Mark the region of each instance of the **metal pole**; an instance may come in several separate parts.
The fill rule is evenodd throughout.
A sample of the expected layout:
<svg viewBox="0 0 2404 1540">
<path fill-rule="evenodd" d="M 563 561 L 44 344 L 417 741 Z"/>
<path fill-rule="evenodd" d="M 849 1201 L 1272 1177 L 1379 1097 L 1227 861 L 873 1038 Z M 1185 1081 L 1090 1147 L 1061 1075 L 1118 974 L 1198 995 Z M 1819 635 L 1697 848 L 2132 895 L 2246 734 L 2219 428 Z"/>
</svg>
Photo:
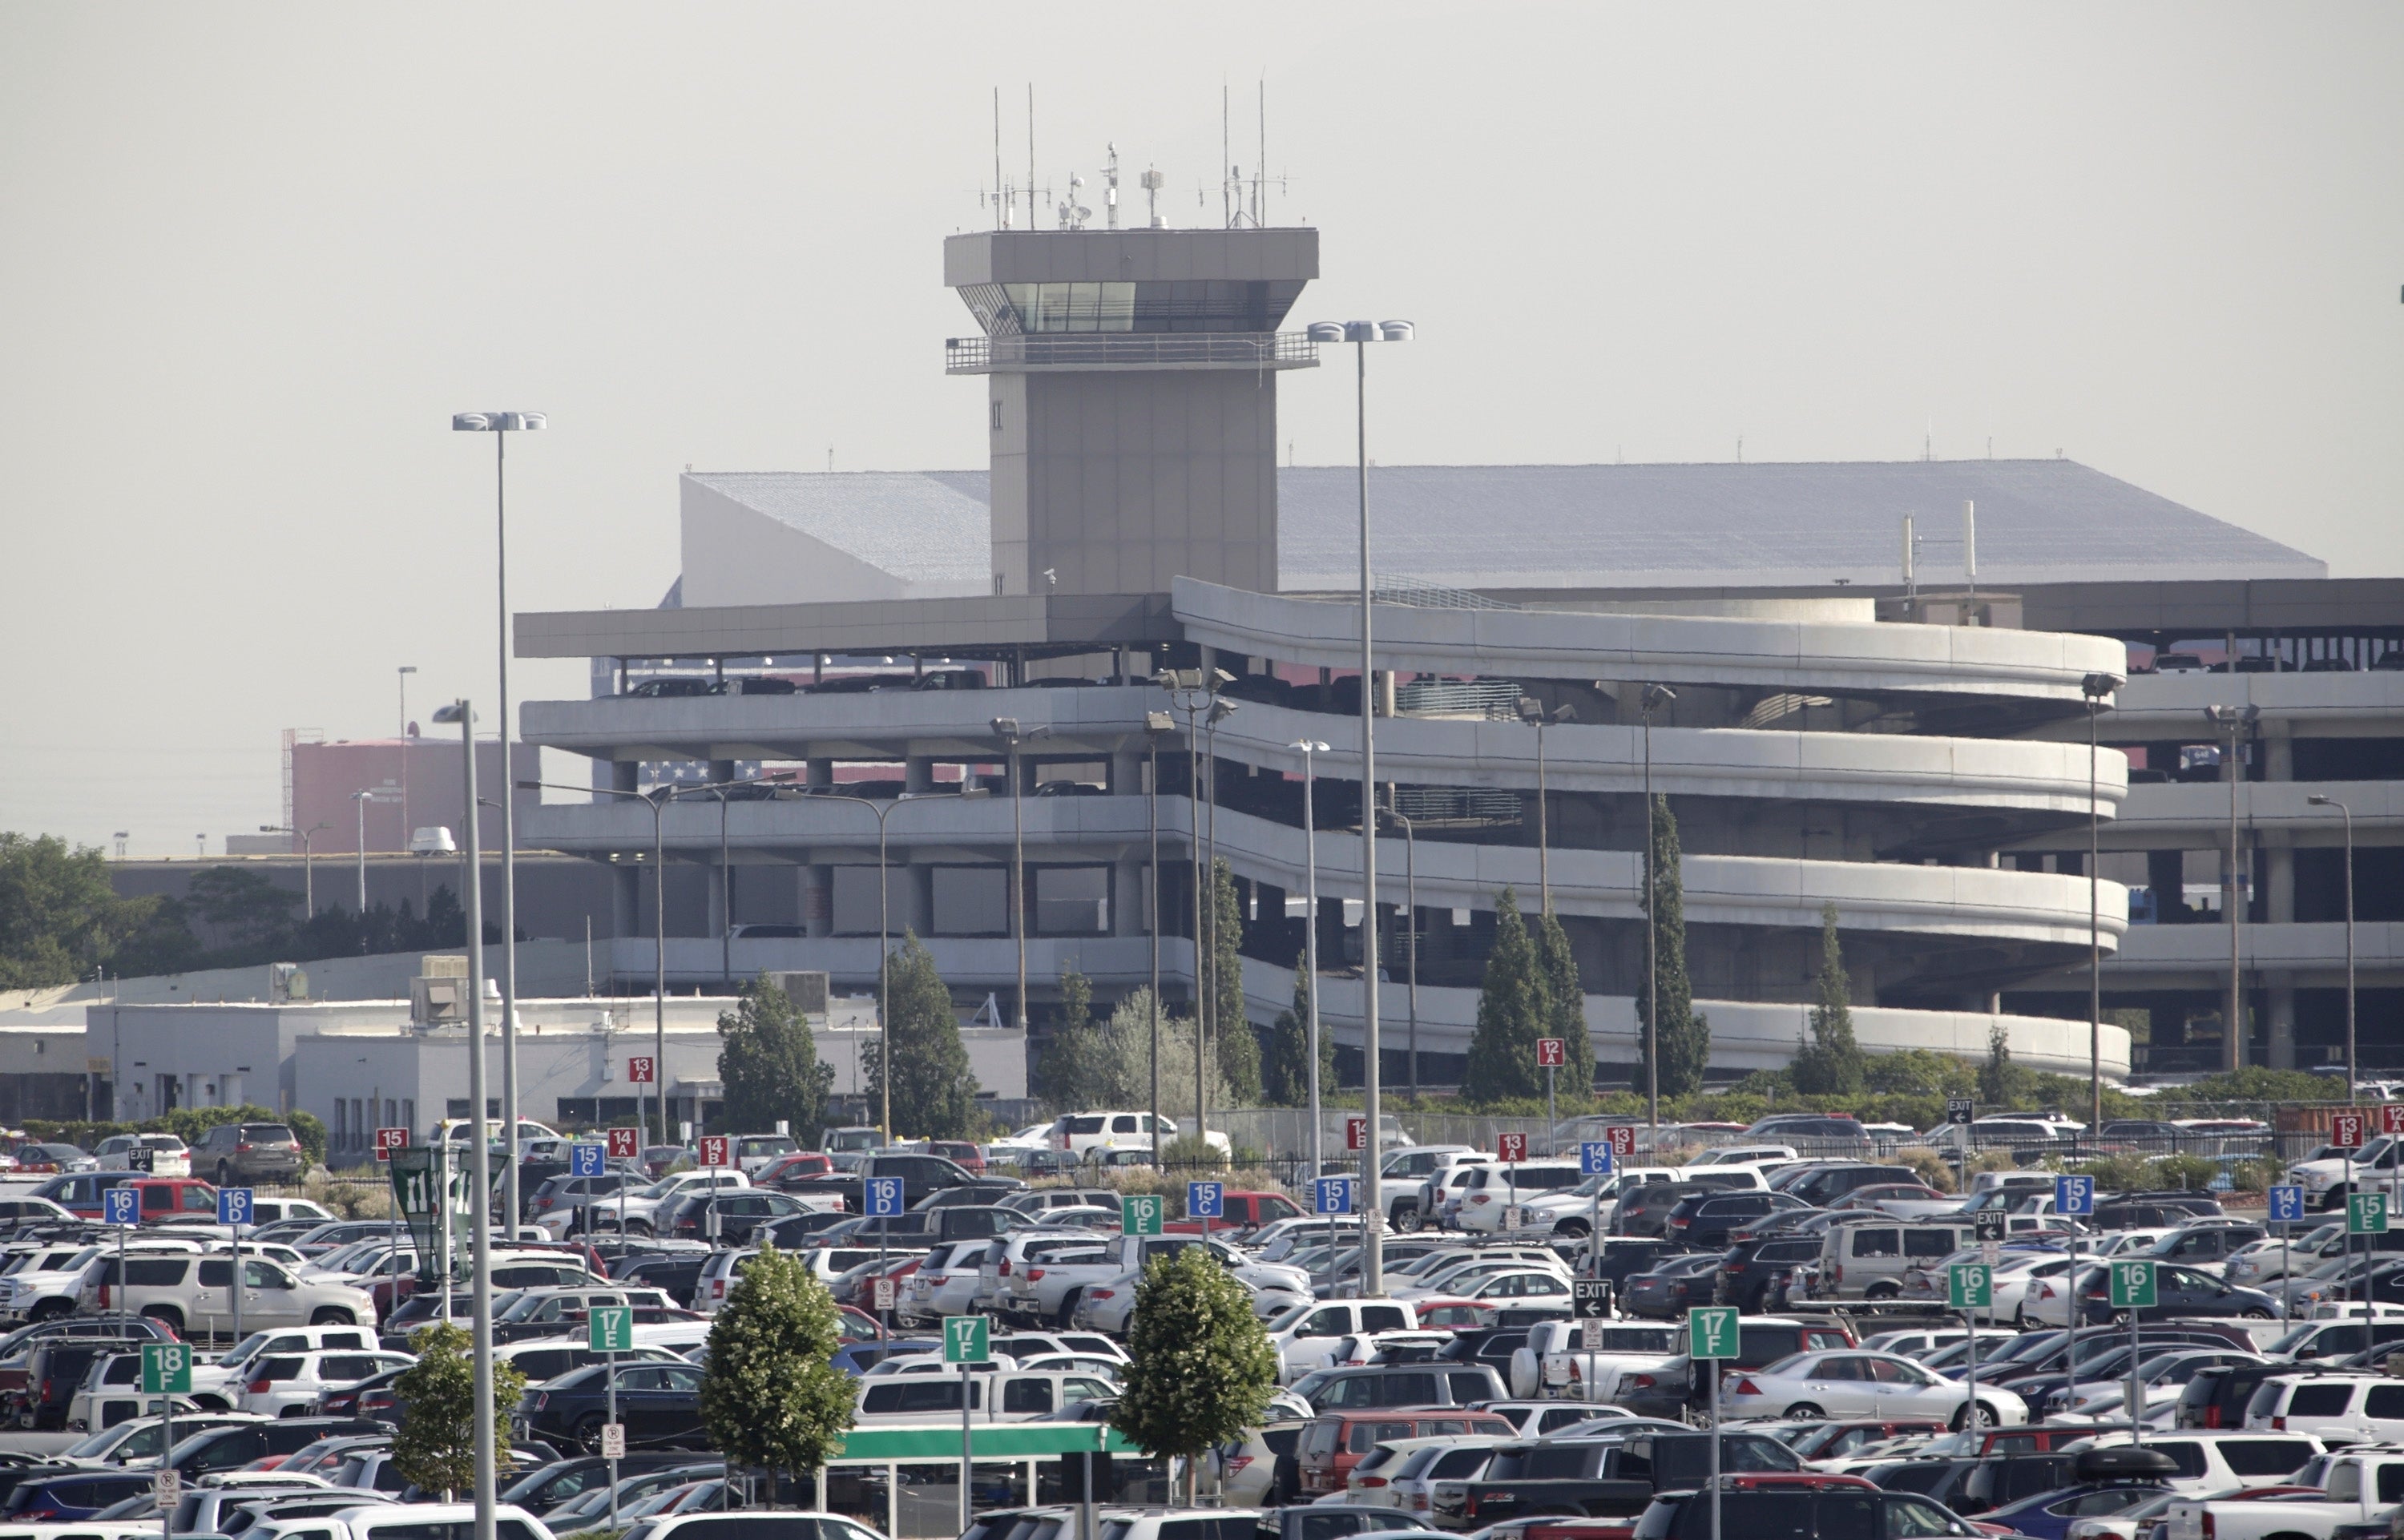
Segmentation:
<svg viewBox="0 0 2404 1540">
<path fill-rule="evenodd" d="M 1406 880 L 1406 904 L 1410 912 L 1406 934 L 1409 1070 L 1410 1092 L 1415 1107 L 1420 1095 L 1418 1031 L 1419 982 L 1417 976 L 1417 916 L 1415 861 L 1415 825 L 1412 820 L 1397 813 L 1393 815 L 1402 825 L 1405 835 Z"/>
<path fill-rule="evenodd" d="M 2078 1333 L 2084 1305 L 2078 1288 L 2079 1271 L 2077 1218 L 2072 1215 L 2068 1240 L 2069 1266 L 2065 1277 L 2065 1296 L 2068 1302 L 2066 1320 L 2067 1333 L 2067 1408 L 2076 1411 L 2077 1399 Z M 1971 1335 L 1975 1338 L 1975 1324 Z"/>
<path fill-rule="evenodd" d="M 1544 745 L 1544 720 L 1541 710 L 1535 721 L 1536 751 L 1538 777 L 1537 829 L 1539 843 L 1540 913 L 1546 915 L 1551 914 L 1548 865 L 1548 818 Z"/>
<path fill-rule="evenodd" d="M 1648 1120 L 1655 1147 L 1658 1144 L 1657 939 L 1656 934 L 1657 885 L 1654 869 L 1657 841 L 1655 833 L 1655 815 L 1651 781 L 1650 730 L 1653 707 L 1649 690 L 1641 697 L 1643 771 L 1642 775 L 1643 905 L 1645 923 L 1647 982 L 1644 999 Z"/>
<path fill-rule="evenodd" d="M 1303 748 L 1307 903 L 1306 938 L 1306 1040 L 1307 1076 L 1309 1178 L 1313 1192 L 1322 1166 L 1322 1153 L 1318 948 L 1318 922 L 1314 805 L 1314 749 Z"/>
<path fill-rule="evenodd" d="M 468 1058 L 471 1146 L 478 1155 L 471 1171 L 471 1262 L 472 1393 L 474 1399 L 474 1540 L 495 1540 L 496 1485 L 489 1223 L 490 1208 L 490 1149 L 483 1134 L 486 1084 L 481 945 L 472 945 L 469 985 Z M 457 703 L 463 747 L 466 849 L 470 873 L 481 873 L 472 711 L 464 698 Z M 468 932 L 480 945 L 482 919 L 481 881 L 469 881 L 466 897 Z"/>
<path fill-rule="evenodd" d="M 2090 891 L 2090 1137 L 2094 1137 L 2102 1127 L 2100 931 L 2100 804 L 2098 794 L 2099 721 L 2100 698 L 2090 692 L 2088 700 L 2090 731 L 2090 840 L 2089 872 Z M 2076 1308 L 2074 1302 L 2072 1328 L 2075 1334 Z M 2071 1400 L 2076 1400 L 2074 1373 Z"/>
<path fill-rule="evenodd" d="M 2334 807 L 2342 815 L 2344 827 L 2343 867 L 2345 930 L 2346 1023 L 2346 1059 L 2349 1085 L 2348 1102 L 2351 1106 L 2358 1101 L 2358 1072 L 2355 1006 L 2355 910 L 2354 888 L 2354 835 L 2350 805 L 2325 795 L 2312 795 L 2307 799 L 2310 805 Z"/>
<path fill-rule="evenodd" d="M 892 1140 L 891 1085 L 893 1071 L 890 1049 L 889 983 L 889 870 L 888 862 L 887 815 L 891 805 L 869 804 L 877 819 L 879 890 L 879 1078 L 881 1097 L 880 1127 L 888 1142 Z M 880 1222 L 880 1232 L 889 1229 L 889 1222 Z M 1013 902 L 1018 889 L 1013 871 Z M 1013 797 L 1013 817 L 1017 813 Z"/>
<path fill-rule="evenodd" d="M 2130 1413 L 2132 1446 L 2143 1447 L 2143 1419 L 2137 1413 L 2141 1406 L 2141 1389 L 2138 1379 L 2137 1366 L 2142 1358 L 2141 1344 L 2141 1309 L 2132 1304 L 2130 1309 L 2131 1339 L 2130 1382 L 2126 1404 Z"/>
<path fill-rule="evenodd" d="M 356 851 L 357 881 L 357 905 L 363 925 L 363 949 L 365 945 L 364 922 L 368 906 L 364 833 L 364 810 L 367 792 L 354 793 L 355 809 L 357 828 Z"/>
<path fill-rule="evenodd" d="M 1362 735 L 1363 972 L 1364 1099 L 1367 1137 L 1363 1165 L 1363 1297 L 1383 1297 L 1381 1156 L 1381 1047 L 1378 1009 L 1377 838 L 1377 785 L 1374 737 L 1377 679 L 1372 641 L 1372 582 L 1365 442 L 1365 341 L 1356 342 L 1356 437 L 1360 520 L 1362 684 Z"/>
<path fill-rule="evenodd" d="M 500 921 L 503 933 L 500 981 L 503 1016 L 501 1026 L 502 1131 L 506 1156 L 503 1195 L 505 1235 L 512 1236 L 522 1210 L 518 1160 L 520 1151 L 516 1028 L 514 889 L 514 775 L 509 673 L 511 630 L 507 594 L 505 464 L 507 427 L 494 432 L 496 451 L 496 585 L 498 618 L 498 702 L 502 784 L 498 805 L 501 848 Z M 471 938 L 471 954 L 481 962 L 482 935 L 480 927 Z M 473 867 L 473 881 L 481 887 L 481 867 Z"/>
<path fill-rule="evenodd" d="M 1197 1141 L 1205 1134 L 1207 1072 L 1204 1056 L 1210 1013 L 1209 961 L 1205 940 L 1204 877 L 1201 803 L 1203 789 L 1200 757 L 1201 735 L 1195 731 L 1198 712 L 1191 705 L 1186 708 L 1189 755 L 1189 863 L 1193 875 L 1193 929 L 1195 952 L 1195 1099 Z"/>
<path fill-rule="evenodd" d="M 2230 749 L 2229 759 L 2229 867 L 2226 889 L 2229 936 L 2229 968 L 2225 1051 L 2226 1069 L 2231 1071 L 2243 1068 L 2246 1055 L 2241 952 L 2242 912 L 2244 901 L 2241 865 L 2238 794 L 2243 769 L 2239 751 L 2240 725 L 2232 720 L 2229 729 Z"/>
<path fill-rule="evenodd" d="M 1722 1540 L 1721 1467 L 1722 1462 L 1722 1445 L 1720 1421 L 1720 1358 L 1711 1358 L 1710 1421 L 1710 1467 L 1711 1540 Z"/>
<path fill-rule="evenodd" d="M 1018 737 L 1014 734 L 1008 737 L 1007 773 L 1009 777 L 1013 826 L 1012 877 L 1013 931 L 1015 942 L 1016 988 L 1015 1013 L 1017 1029 L 1023 1036 L 1028 1030 L 1023 832 L 1022 787 L 1018 758 Z"/>
<path fill-rule="evenodd" d="M 618 1353 L 613 1350 L 608 1353 L 606 1375 L 608 1407 L 607 1421 L 614 1426 L 618 1421 L 618 1414 L 615 1379 L 618 1364 Z M 613 1459 L 608 1462 L 609 1494 L 608 1499 L 609 1523 L 613 1531 L 620 1529 L 616 1487 L 620 1478 L 620 1461 Z"/>
<path fill-rule="evenodd" d="M 1149 733 L 1151 771 L 1149 804 L 1151 852 L 1149 928 L 1150 931 L 1150 1057 L 1151 1077 L 1150 1129 L 1155 1170 L 1163 1169 L 1163 1147 L 1159 1136 L 1161 1094 L 1159 1010 L 1160 973 L 1160 909 L 1162 891 L 1160 876 L 1158 731 Z"/>
<path fill-rule="evenodd" d="M 664 822 L 664 808 L 673 799 L 673 787 L 661 786 L 648 799 L 654 816 L 655 930 L 655 1051 L 653 1064 L 653 1097 L 659 1116 L 660 1141 L 664 1145 L 669 1142 L 669 1119 L 665 1095 L 667 1071 L 664 1051 L 664 916 L 665 910 Z"/>
<path fill-rule="evenodd" d="M 1975 1434 L 1978 1426 L 1977 1379 L 1978 1353 L 1976 1336 L 1976 1311 L 1964 1309 L 1964 1320 L 1968 1336 L 1967 1363 L 1965 1379 L 1967 1395 L 1964 1414 L 1964 1428 Z"/>
<path fill-rule="evenodd" d="M 961 1428 L 962 1436 L 960 1464 L 959 1506 L 961 1533 L 965 1533 L 972 1525 L 972 1429 L 971 1405 L 973 1381 L 973 1365 L 963 1359 L 962 1365 Z"/>
<path fill-rule="evenodd" d="M 243 1258 L 241 1243 L 241 1225 L 231 1225 L 231 1267 L 230 1274 L 229 1305 L 232 1343 L 237 1345 L 243 1340 L 242 1321 Z"/>
<path fill-rule="evenodd" d="M 728 800 L 726 789 L 722 787 L 716 793 L 720 805 L 720 868 L 721 893 L 721 973 L 722 987 L 730 996 L 734 991 L 731 963 L 732 896 L 728 827 Z"/>
</svg>

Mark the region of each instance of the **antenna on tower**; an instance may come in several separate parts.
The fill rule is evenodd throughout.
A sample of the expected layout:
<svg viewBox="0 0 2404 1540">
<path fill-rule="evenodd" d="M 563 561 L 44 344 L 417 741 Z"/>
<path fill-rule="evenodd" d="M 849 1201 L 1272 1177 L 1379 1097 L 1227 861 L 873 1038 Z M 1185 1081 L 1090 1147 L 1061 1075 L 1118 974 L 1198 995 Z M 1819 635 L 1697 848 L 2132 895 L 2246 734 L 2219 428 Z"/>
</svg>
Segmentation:
<svg viewBox="0 0 2404 1540">
<path fill-rule="evenodd" d="M 1009 222 L 1003 197 L 1001 163 L 1001 133 L 999 122 L 999 90 L 997 85 L 993 94 L 994 160 L 995 181 L 994 186 L 994 206 L 999 228 L 1008 230 Z"/>
<path fill-rule="evenodd" d="M 1233 228 L 1236 222 L 1232 200 L 1232 189 L 1227 175 L 1231 154 L 1229 91 L 1223 77 L 1223 153 L 1221 158 L 1223 203 L 1223 228 Z"/>
<path fill-rule="evenodd" d="M 1107 228 L 1113 231 L 1119 230 L 1119 157 L 1114 142 L 1107 144 L 1107 182 L 1106 192 Z"/>
<path fill-rule="evenodd" d="M 1139 184 L 1147 193 L 1149 229 L 1166 229 L 1166 220 L 1158 212 L 1157 199 L 1166 183 L 1165 175 L 1150 167 L 1140 175 Z"/>
<path fill-rule="evenodd" d="M 1258 108 L 1259 153 L 1256 159 L 1256 175 L 1253 215 L 1253 223 L 1256 229 L 1265 227 L 1266 176 L 1265 168 L 1265 77 L 1264 73 L 1258 83 Z"/>
<path fill-rule="evenodd" d="M 1028 139 L 1027 143 L 1029 174 L 1027 185 L 1028 207 L 1028 223 L 1030 231 L 1035 228 L 1037 217 L 1037 195 L 1035 133 L 1035 100 L 1031 80 L 1027 86 Z"/>
</svg>

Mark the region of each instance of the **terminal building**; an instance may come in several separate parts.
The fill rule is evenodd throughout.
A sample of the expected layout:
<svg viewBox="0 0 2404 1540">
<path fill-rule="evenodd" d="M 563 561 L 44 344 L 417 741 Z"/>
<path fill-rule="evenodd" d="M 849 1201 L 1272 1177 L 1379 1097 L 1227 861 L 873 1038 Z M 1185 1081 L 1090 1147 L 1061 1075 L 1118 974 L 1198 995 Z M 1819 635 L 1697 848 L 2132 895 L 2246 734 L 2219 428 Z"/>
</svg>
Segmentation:
<svg viewBox="0 0 2404 1540">
<path fill-rule="evenodd" d="M 523 739 L 590 762 L 596 795 L 525 807 L 518 837 L 608 873 L 608 973 L 632 990 L 653 977 L 654 841 L 667 861 L 666 975 L 688 992 L 764 971 L 825 970 L 842 991 L 874 988 L 881 929 L 923 937 L 966 1013 L 991 998 L 1043 1032 L 1063 971 L 1083 972 L 1108 1003 L 1159 973 L 1172 999 L 1194 993 L 1195 861 L 1215 853 L 1237 878 L 1248 1014 L 1264 1027 L 1290 1001 L 1307 928 L 1318 928 L 1321 1004 L 1349 1081 L 1362 1069 L 1361 926 L 1377 927 L 1387 1084 L 1458 1082 L 1502 892 L 1533 912 L 1545 889 L 1575 947 L 1600 1077 L 1624 1084 L 1635 1054 L 1644 789 L 1665 796 L 1679 819 L 1691 970 L 1721 1075 L 1785 1064 L 1806 1027 L 1826 909 L 1837 915 L 1864 1046 L 1983 1056 L 1998 1024 L 2022 1064 L 2086 1072 L 2090 945 L 2101 946 L 2107 1076 L 2342 1062 L 2345 819 L 2351 810 L 2363 1064 L 2404 1068 L 2404 581 L 2331 580 L 2314 558 L 2066 459 L 1866 464 L 1373 468 L 1367 481 L 1375 668 L 1363 679 L 1359 484 L 1354 469 L 1279 467 L 1278 392 L 1336 387 L 1293 314 L 1319 264 L 1315 231 L 1289 230 L 987 231 L 950 238 L 943 261 L 975 329 L 944 344 L 945 369 L 985 384 L 985 469 L 880 474 L 689 473 L 680 483 L 682 567 L 661 607 L 519 615 L 517 655 L 591 660 L 592 698 L 525 703 Z M 1363 892 L 1360 703 L 1377 715 L 1377 891 Z M 1195 715 L 1151 680 L 1158 669 L 1199 670 L 1221 704 Z M 1315 853 L 1303 833 L 1302 741 L 1318 741 Z M 1407 349 L 1375 357 L 1391 391 L 1461 388 L 1412 377 Z M 737 780 L 762 783 L 653 805 L 624 794 Z M 2244 1013 L 2232 1043 L 2225 1004 L 2233 939 Z M 2225 913 L 2233 783 L 2239 926 Z"/>
</svg>

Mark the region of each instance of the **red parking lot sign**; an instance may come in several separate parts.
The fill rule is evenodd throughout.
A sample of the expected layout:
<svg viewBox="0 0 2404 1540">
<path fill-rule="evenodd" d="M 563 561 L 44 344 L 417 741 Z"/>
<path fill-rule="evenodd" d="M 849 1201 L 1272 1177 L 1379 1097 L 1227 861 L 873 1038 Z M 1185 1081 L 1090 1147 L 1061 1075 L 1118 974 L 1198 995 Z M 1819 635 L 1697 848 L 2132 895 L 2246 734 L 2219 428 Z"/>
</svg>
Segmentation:
<svg viewBox="0 0 2404 1540">
<path fill-rule="evenodd" d="M 636 1056 L 629 1058 L 629 1082 L 636 1084 L 653 1084 L 656 1080 L 656 1059 L 650 1056 Z"/>
<path fill-rule="evenodd" d="M 1605 1127 L 1606 1139 L 1615 1159 L 1630 1158 L 1635 1155 L 1637 1128 L 1631 1125 L 1615 1125 Z"/>
<path fill-rule="evenodd" d="M 638 1155 L 640 1149 L 641 1129 L 630 1127 L 613 1127 L 608 1131 L 608 1155 L 614 1159 L 630 1159 Z"/>
<path fill-rule="evenodd" d="M 1351 1151 L 1363 1151 L 1368 1148 L 1367 1122 L 1364 1116 L 1348 1116 L 1346 1123 L 1346 1148 Z"/>
<path fill-rule="evenodd" d="M 2404 1132 L 2404 1102 L 2385 1102 L 2379 1107 L 2382 1132 L 2392 1135 Z"/>
<path fill-rule="evenodd" d="M 706 1136 L 699 1141 L 699 1164 L 705 1168 L 722 1168 L 733 1164 L 729 1150 L 730 1141 L 726 1136 Z"/>
<path fill-rule="evenodd" d="M 2365 1135 L 2368 1119 L 2364 1113 L 2356 1111 L 2342 1111 L 2332 1113 L 2330 1142 L 2337 1147 L 2348 1149 L 2359 1149 L 2366 1141 Z"/>
<path fill-rule="evenodd" d="M 1499 1137 L 1498 1143 L 1501 1159 L 1506 1163 L 1516 1164 L 1526 1160 L 1528 1137 L 1522 1133 L 1505 1133 Z"/>
<path fill-rule="evenodd" d="M 1537 1064 L 1543 1068 L 1559 1068 L 1566 1066 L 1566 1044 L 1563 1039 L 1540 1039 L 1537 1043 Z"/>
<path fill-rule="evenodd" d="M 380 1127 L 374 1131 L 373 1145 L 375 1158 L 380 1161 L 389 1161 L 392 1150 L 406 1148 L 409 1142 L 409 1130 L 404 1127 Z"/>
</svg>

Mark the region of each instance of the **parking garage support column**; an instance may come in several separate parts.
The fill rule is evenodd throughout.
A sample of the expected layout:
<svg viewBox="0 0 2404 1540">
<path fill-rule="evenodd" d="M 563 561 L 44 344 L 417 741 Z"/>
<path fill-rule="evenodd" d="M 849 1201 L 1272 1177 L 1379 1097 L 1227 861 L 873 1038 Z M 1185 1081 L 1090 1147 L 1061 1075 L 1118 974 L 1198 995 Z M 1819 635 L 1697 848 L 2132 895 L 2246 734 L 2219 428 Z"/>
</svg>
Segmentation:
<svg viewBox="0 0 2404 1540">
<path fill-rule="evenodd" d="M 639 920 L 641 884 L 644 873 L 641 867 L 627 861 L 610 865 L 611 934 L 613 939 L 648 934 Z"/>
<path fill-rule="evenodd" d="M 804 933 L 810 939 L 822 939 L 832 935 L 832 870 L 828 865 L 811 863 L 797 868 L 800 889 L 799 911 Z"/>
<path fill-rule="evenodd" d="M 1139 937 L 1148 934 L 1144 908 L 1144 888 L 1148 850 L 1132 847 L 1114 861 L 1111 907 L 1112 934 L 1121 937 Z"/>
<path fill-rule="evenodd" d="M 914 794 L 928 792 L 935 789 L 934 761 L 922 756 L 911 755 L 904 759 L 904 791 Z"/>
<path fill-rule="evenodd" d="M 2292 924 L 2295 918 L 2295 854 L 2290 836 L 2283 832 L 2261 832 L 2257 858 L 2262 863 L 2267 923 Z M 2266 974 L 2270 1067 L 2276 1069 L 2297 1069 L 2296 1019 L 2296 994 L 2293 973 L 2276 972 Z M 2271 760 L 2274 770 L 2281 756 L 2274 750 Z"/>
</svg>

